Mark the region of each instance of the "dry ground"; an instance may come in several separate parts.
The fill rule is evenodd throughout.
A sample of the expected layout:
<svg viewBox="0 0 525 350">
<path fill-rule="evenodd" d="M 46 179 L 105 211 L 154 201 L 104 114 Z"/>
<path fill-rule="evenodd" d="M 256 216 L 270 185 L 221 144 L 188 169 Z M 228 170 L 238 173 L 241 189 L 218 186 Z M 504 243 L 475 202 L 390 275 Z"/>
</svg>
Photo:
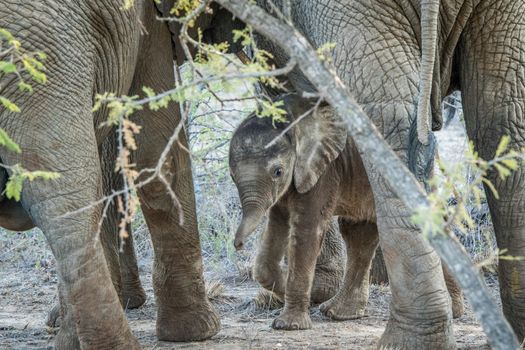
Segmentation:
<svg viewBox="0 0 525 350">
<path fill-rule="evenodd" d="M 368 308 L 369 316 L 360 320 L 333 322 L 321 316 L 316 306 L 310 308 L 314 325 L 312 330 L 288 332 L 271 330 L 272 318 L 281 311 L 256 308 L 252 301 L 258 290 L 257 284 L 250 281 L 237 281 L 232 277 L 224 280 L 225 292 L 213 302 L 221 314 L 222 327 L 221 332 L 210 340 L 203 342 L 177 344 L 157 341 L 155 335 L 155 304 L 151 284 L 151 276 L 149 271 L 142 271 L 142 279 L 148 294 L 148 301 L 141 309 L 129 310 L 127 314 L 133 331 L 145 349 L 349 349 L 369 349 L 376 343 L 384 328 L 388 317 L 388 304 L 391 298 L 388 286 L 373 286 Z M 55 332 L 45 326 L 46 314 L 55 301 L 56 277 L 53 265 L 45 268 L 25 267 L 14 267 L 2 270 L 0 281 L 0 349 L 51 349 Z M 485 349 L 487 340 L 468 307 L 466 314 L 453 322 L 458 349 Z M 493 277 L 488 276 L 487 280 L 493 293 L 497 294 L 497 287 Z"/>
</svg>

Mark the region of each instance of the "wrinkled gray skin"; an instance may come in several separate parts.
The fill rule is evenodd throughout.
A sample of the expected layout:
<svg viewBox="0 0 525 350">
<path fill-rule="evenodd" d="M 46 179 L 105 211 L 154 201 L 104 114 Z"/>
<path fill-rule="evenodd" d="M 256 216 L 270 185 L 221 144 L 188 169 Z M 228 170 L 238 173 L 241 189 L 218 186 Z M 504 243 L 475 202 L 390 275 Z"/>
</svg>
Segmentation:
<svg viewBox="0 0 525 350">
<path fill-rule="evenodd" d="M 154 20 L 158 14 L 151 1 L 137 2 L 131 11 L 121 11 L 121 3 L 110 1 L 83 1 L 67 3 L 50 1 L 25 3 L 3 0 L 0 4 L 0 26 L 19 36 L 27 49 L 45 51 L 48 84 L 35 86 L 32 95 L 20 93 L 13 84 L 1 88 L 0 93 L 21 107 L 21 113 L 15 114 L 1 110 L 0 125 L 24 150 L 20 155 L 0 149 L 0 159 L 7 165 L 20 163 L 29 170 L 40 169 L 59 172 L 62 177 L 53 181 L 27 183 L 23 189 L 21 204 L 12 206 L 10 220 L 19 215 L 21 228 L 27 218 L 43 231 L 57 260 L 64 320 L 55 342 L 56 349 L 137 349 L 139 345 L 130 331 L 102 249 L 104 238 L 95 239 L 102 206 L 89 206 L 102 197 L 106 173 L 101 164 L 103 141 L 115 131 L 99 125 L 107 116 L 106 110 L 92 114 L 94 94 L 111 91 L 119 95 L 140 95 L 144 84 L 159 92 L 173 86 L 173 52 L 170 32 L 165 23 Z M 182 205 L 184 224 L 179 226 L 177 211 L 160 181 L 153 181 L 138 191 L 144 215 L 151 233 L 155 253 L 153 283 L 158 307 L 157 334 L 160 340 L 180 341 L 202 339 L 215 335 L 219 328 L 218 316 L 207 300 L 205 294 L 189 155 L 176 145 L 170 153 L 165 167 L 167 178 Z M 134 120 L 143 127 L 137 141 L 140 146 L 134 157 L 138 169 L 152 168 L 180 119 L 177 107 L 173 105 L 156 113 L 145 109 L 134 114 Z M 84 206 L 89 208 L 72 216 L 63 215 Z M 178 139 L 184 149 L 187 142 L 183 131 Z M 27 215 L 20 215 L 20 205 Z M 147 34 L 141 35 L 141 28 L 146 29 Z"/>
<path fill-rule="evenodd" d="M 133 309 L 142 306 L 146 300 L 146 295 L 140 281 L 138 267 L 135 253 L 133 245 L 133 238 L 131 225 L 127 225 L 127 231 L 130 236 L 124 239 L 124 245 L 120 251 L 119 226 L 121 219 L 116 207 L 113 203 L 108 209 L 101 228 L 101 241 L 107 263 L 112 281 L 124 309 Z M 117 153 L 116 133 L 110 133 L 99 148 L 104 193 L 107 195 L 122 188 L 122 176 L 114 172 Z M 46 324 L 50 327 L 61 327 L 64 311 L 58 303 L 52 308 L 47 317 Z"/>
<path fill-rule="evenodd" d="M 283 99 L 288 112 L 288 119 L 297 123 L 271 147 L 266 147 L 283 132 L 287 124 L 277 123 L 275 128 L 270 118 L 250 117 L 239 126 L 233 135 L 230 146 L 230 169 L 241 199 L 243 214 L 241 223 L 235 237 L 236 246 L 241 247 L 245 238 L 251 233 L 267 212 L 269 217 L 267 227 L 262 238 L 254 269 L 254 277 L 265 288 L 285 296 L 285 310 L 272 324 L 275 329 L 304 329 L 312 327 L 308 310 L 310 298 L 314 298 L 319 273 L 317 269 L 312 283 L 312 266 L 323 257 L 322 250 L 336 240 L 330 236 L 339 231 L 331 226 L 333 215 L 339 216 L 339 230 L 346 244 L 347 254 L 344 284 L 335 296 L 321 305 L 321 312 L 332 319 L 343 320 L 364 317 L 369 294 L 369 275 L 378 240 L 373 196 L 363 164 L 356 148 L 348 137 L 346 146 L 335 160 L 329 164 L 312 189 L 304 193 L 299 193 L 294 184 L 305 160 L 300 152 L 312 147 L 318 141 L 315 120 L 330 118 L 331 108 L 323 107 L 313 115 L 300 120 L 296 119 L 314 106 L 296 96 L 288 96 Z M 459 317 L 463 312 L 463 300 L 460 292 L 450 275 L 445 273 L 453 303 L 454 316 Z M 279 262 L 286 253 L 288 257 L 289 267 L 287 276 L 280 271 Z M 326 230 L 328 235 L 323 239 Z"/>
<path fill-rule="evenodd" d="M 421 147 L 409 133 L 415 128 L 421 60 L 421 1 L 373 0 L 363 1 L 345 0 L 291 1 L 291 20 L 315 48 L 329 42 L 336 45 L 333 51 L 333 67 L 390 145 L 422 182 L 428 175 L 431 147 Z M 433 127 L 440 128 L 440 103 L 450 90 L 460 89 L 468 135 L 482 158 L 491 159 L 503 134 L 512 136 L 511 147 L 524 147 L 525 75 L 525 0 L 519 0 L 444 0 L 440 2 L 437 24 L 433 36 L 437 37 L 436 57 L 432 88 Z M 418 233 L 418 229 L 410 222 L 410 210 L 403 205 L 371 162 L 362 157 L 374 195 L 380 243 L 390 277 L 393 296 L 389 322 L 378 346 L 384 348 L 454 348 L 450 308 L 444 279 L 435 277 L 441 274 L 440 260 L 432 248 Z M 498 199 L 488 190 L 487 194 L 499 249 L 508 249 L 509 256 L 525 256 L 525 176 L 521 167 L 504 181 L 494 172 L 489 175 L 499 194 Z M 501 260 L 498 267 L 503 312 L 520 340 L 525 338 L 525 260 Z M 344 140 L 338 140 L 328 147 L 321 142 L 311 150 L 310 160 L 306 167 L 314 170 L 323 168 L 336 157 L 345 144 Z M 298 70 L 289 75 L 290 84 L 298 91 L 313 91 L 311 86 Z M 294 184 L 302 194 L 310 189 L 317 179 L 314 172 Z M 284 66 L 286 58 L 280 50 L 267 42 L 260 41 L 261 46 L 273 52 L 277 66 Z M 334 125 L 333 130 L 341 129 L 345 125 Z M 276 7 L 282 7 L 282 1 L 276 0 Z"/>
</svg>

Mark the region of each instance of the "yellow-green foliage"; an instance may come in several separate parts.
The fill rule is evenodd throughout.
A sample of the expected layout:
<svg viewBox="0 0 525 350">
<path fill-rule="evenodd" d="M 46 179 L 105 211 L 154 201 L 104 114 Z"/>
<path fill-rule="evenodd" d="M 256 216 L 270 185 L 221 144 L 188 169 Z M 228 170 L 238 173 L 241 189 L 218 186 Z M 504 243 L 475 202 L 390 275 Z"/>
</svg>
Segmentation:
<svg viewBox="0 0 525 350">
<path fill-rule="evenodd" d="M 21 42 L 15 39 L 10 32 L 0 27 L 0 91 L 3 86 L 2 82 L 10 79 L 15 76 L 15 81 L 20 91 L 31 93 L 33 88 L 25 79 L 29 79 L 37 83 L 44 84 L 47 80 L 42 61 L 46 59 L 46 55 L 41 52 L 29 52 L 22 47 Z M 24 181 L 32 181 L 39 178 L 47 180 L 56 178 L 60 175 L 56 173 L 41 171 L 28 171 L 18 164 L 9 167 L 0 163 L 0 167 L 8 168 L 10 175 L 4 191 L 7 198 L 13 198 L 18 201 L 20 199 L 22 188 Z M 23 150 L 14 142 L 4 130 L 0 128 L 0 146 L 5 147 L 8 151 L 19 153 Z M 0 112 L 3 107 L 11 112 L 20 113 L 20 108 L 14 103 L 4 96 L 0 96 Z"/>
<path fill-rule="evenodd" d="M 474 205 L 480 208 L 482 203 L 482 184 L 489 189 L 494 197 L 499 198 L 497 190 L 488 177 L 490 173 L 495 172 L 501 180 L 505 180 L 510 174 L 520 166 L 525 166 L 525 149 L 518 151 L 509 148 L 510 136 L 503 136 L 492 160 L 483 160 L 474 149 L 473 143 L 471 141 L 465 155 L 465 161 L 447 165 L 438 158 L 436 162 L 443 176 L 435 175 L 428 182 L 433 191 L 428 194 L 429 205 L 417 208 L 416 213 L 412 218 L 413 222 L 419 226 L 426 237 L 438 234 L 450 234 L 453 227 L 466 235 L 467 230 L 472 229 L 475 225 L 467 209 L 466 204 Z M 473 177 L 466 182 L 464 177 L 467 172 L 467 166 Z M 457 204 L 453 206 L 449 204 L 449 198 L 455 198 Z M 499 258 L 516 259 L 521 257 L 503 257 Z"/>
</svg>

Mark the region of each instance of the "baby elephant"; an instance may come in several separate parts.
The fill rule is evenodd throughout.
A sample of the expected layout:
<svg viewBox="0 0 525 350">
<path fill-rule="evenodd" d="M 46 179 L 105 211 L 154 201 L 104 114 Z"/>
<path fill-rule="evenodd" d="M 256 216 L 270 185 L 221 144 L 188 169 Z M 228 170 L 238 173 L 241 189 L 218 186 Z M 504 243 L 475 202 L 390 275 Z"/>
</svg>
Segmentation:
<svg viewBox="0 0 525 350">
<path fill-rule="evenodd" d="M 343 284 L 337 294 L 320 306 L 322 313 L 334 319 L 341 320 L 358 318 L 364 316 L 369 294 L 369 271 L 378 243 L 374 201 L 366 173 L 357 149 L 345 132 L 335 131 L 345 129 L 331 127 L 335 121 L 332 110 L 327 106 L 315 109 L 312 114 L 304 117 L 305 112 L 313 108 L 312 104 L 294 95 L 289 95 L 283 98 L 289 119 L 297 123 L 281 136 L 288 124 L 275 123 L 269 118 L 250 117 L 241 123 L 232 138 L 230 146 L 230 170 L 241 199 L 243 217 L 235 237 L 235 248 L 241 248 L 246 237 L 253 232 L 268 211 L 268 224 L 259 249 L 256 268 L 270 273 L 264 276 L 254 275 L 264 287 L 285 292 L 285 306 L 281 315 L 273 321 L 273 328 L 291 330 L 312 328 L 309 314 L 310 296 L 316 261 L 327 229 L 333 216 L 339 216 L 340 231 L 347 246 L 347 256 L 346 271 Z M 462 296 L 450 277 L 446 279 L 458 313 L 462 312 Z M 288 248 L 288 271 L 286 282 L 279 269 L 279 263 Z M 342 138 L 344 149 L 334 147 Z"/>
</svg>

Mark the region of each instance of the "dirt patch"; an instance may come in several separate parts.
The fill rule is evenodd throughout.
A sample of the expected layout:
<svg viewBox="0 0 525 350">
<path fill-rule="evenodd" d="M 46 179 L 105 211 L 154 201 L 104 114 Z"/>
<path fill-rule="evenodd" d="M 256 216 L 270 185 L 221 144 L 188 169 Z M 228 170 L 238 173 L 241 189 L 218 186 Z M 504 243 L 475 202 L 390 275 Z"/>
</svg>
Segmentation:
<svg viewBox="0 0 525 350">
<path fill-rule="evenodd" d="M 372 286 L 368 309 L 369 316 L 358 320 L 337 322 L 326 319 L 319 312 L 317 306 L 313 306 L 310 310 L 314 325 L 311 330 L 290 332 L 273 330 L 270 326 L 273 319 L 281 311 L 256 308 L 252 301 L 258 290 L 258 286 L 252 281 L 236 281 L 233 277 L 223 280 L 225 288 L 224 293 L 213 302 L 221 314 L 222 329 L 219 334 L 207 341 L 191 343 L 179 343 L 157 342 L 155 334 L 155 324 L 156 310 L 151 283 L 151 275 L 148 267 L 142 271 L 143 281 L 148 297 L 146 304 L 140 309 L 126 311 L 133 332 L 145 349 L 346 349 L 369 349 L 376 343 L 383 331 L 388 318 L 388 307 L 391 296 L 388 286 Z M 3 270 L 0 279 L 0 349 L 52 349 L 54 332 L 45 326 L 47 313 L 55 301 L 57 279 L 53 268 L 15 267 Z M 453 323 L 458 349 L 488 349 L 487 340 L 468 306 L 465 315 Z M 497 295 L 497 285 L 493 277 L 488 276 L 487 281 L 493 294 Z"/>
</svg>

